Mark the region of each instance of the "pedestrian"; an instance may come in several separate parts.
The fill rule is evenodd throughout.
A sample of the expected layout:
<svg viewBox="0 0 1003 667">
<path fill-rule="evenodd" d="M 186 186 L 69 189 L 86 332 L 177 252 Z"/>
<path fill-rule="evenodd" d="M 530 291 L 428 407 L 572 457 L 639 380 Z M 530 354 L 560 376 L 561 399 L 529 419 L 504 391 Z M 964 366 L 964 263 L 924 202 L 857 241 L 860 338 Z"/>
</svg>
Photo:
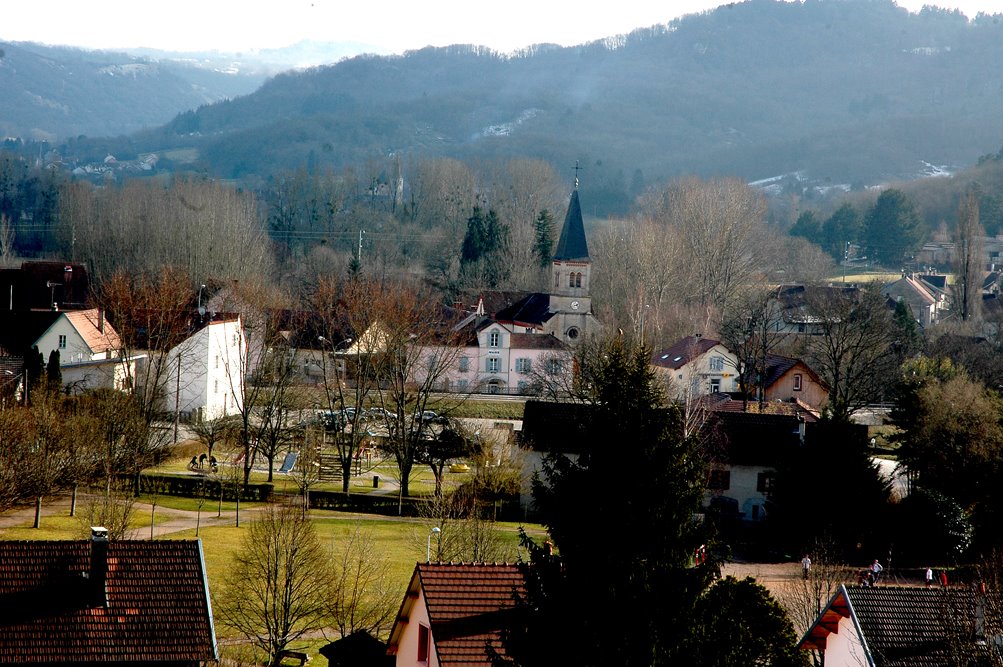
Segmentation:
<svg viewBox="0 0 1003 667">
<path fill-rule="evenodd" d="M 203 453 L 199 456 L 198 462 L 199 460 L 199 468 L 201 469 L 203 468 L 207 458 L 207 454 Z"/>
<path fill-rule="evenodd" d="M 196 456 L 193 456 L 189 464 L 189 468 L 193 470 L 196 469 L 198 464 Z"/>
<path fill-rule="evenodd" d="M 808 554 L 806 552 L 801 560 L 802 572 L 802 576 L 804 580 L 807 580 L 808 578 L 811 565 L 811 560 Z"/>
<path fill-rule="evenodd" d="M 925 573 L 925 579 L 926 587 L 928 588 L 932 587 L 933 583 L 933 572 L 931 568 L 927 566 Z"/>
<path fill-rule="evenodd" d="M 942 587 L 948 587 L 948 582 L 946 570 L 941 570 L 939 576 Z"/>
<path fill-rule="evenodd" d="M 872 584 L 876 584 L 880 578 L 883 568 L 877 559 L 875 559 L 870 567 L 871 578 L 872 580 Z"/>
</svg>

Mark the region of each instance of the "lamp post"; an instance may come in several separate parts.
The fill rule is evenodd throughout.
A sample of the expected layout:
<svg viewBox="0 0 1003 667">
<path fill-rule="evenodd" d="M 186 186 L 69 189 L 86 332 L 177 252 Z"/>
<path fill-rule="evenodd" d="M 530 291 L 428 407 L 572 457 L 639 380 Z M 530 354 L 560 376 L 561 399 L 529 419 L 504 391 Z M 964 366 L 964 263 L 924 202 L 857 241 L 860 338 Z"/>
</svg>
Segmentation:
<svg viewBox="0 0 1003 667">
<path fill-rule="evenodd" d="M 426 563 L 430 563 L 430 550 L 431 538 L 433 534 L 438 535 L 441 533 L 441 529 L 437 526 L 432 527 L 428 535 L 427 541 L 426 556 Z"/>
</svg>

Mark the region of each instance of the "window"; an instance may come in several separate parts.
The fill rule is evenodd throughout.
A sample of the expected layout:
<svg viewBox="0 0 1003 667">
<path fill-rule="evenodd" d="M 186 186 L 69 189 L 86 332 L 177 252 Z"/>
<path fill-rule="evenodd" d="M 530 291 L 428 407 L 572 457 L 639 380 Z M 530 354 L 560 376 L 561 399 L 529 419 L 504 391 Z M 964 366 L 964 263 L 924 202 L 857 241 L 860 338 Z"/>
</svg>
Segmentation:
<svg viewBox="0 0 1003 667">
<path fill-rule="evenodd" d="M 802 374 L 795 374 L 793 377 L 793 391 L 802 391 Z"/>
<path fill-rule="evenodd" d="M 710 371 L 721 372 L 724 370 L 724 358 L 720 357 L 711 357 L 708 363 Z"/>
<path fill-rule="evenodd" d="M 457 387 L 459 391 L 463 392 L 467 391 L 469 385 L 468 380 L 462 379 L 458 381 Z"/>
<path fill-rule="evenodd" d="M 573 272 L 569 274 L 569 281 L 568 286 L 572 288 L 575 287 L 575 273 Z"/>
<path fill-rule="evenodd" d="M 579 334 L 579 330 L 575 327 L 571 327 L 567 332 L 567 336 L 570 340 L 574 340 L 578 338 Z"/>
<path fill-rule="evenodd" d="M 218 394 L 219 392 L 219 383 L 218 379 L 214 379 L 214 393 Z"/>
<path fill-rule="evenodd" d="M 215 355 L 215 368 L 218 369 L 220 368 L 220 357 L 217 353 L 217 355 Z"/>
<path fill-rule="evenodd" d="M 417 660 L 420 662 L 428 662 L 429 656 L 429 647 L 430 631 L 428 627 L 422 624 L 418 624 L 418 637 Z"/>
<path fill-rule="evenodd" d="M 515 364 L 515 368 L 516 372 L 523 373 L 529 373 L 531 370 L 531 359 L 527 358 L 517 358 Z"/>
<path fill-rule="evenodd" d="M 762 493 L 769 494 L 773 483 L 773 473 L 769 472 L 760 472 L 757 477 L 757 491 Z"/>
<path fill-rule="evenodd" d="M 562 368 L 562 364 L 561 360 L 557 359 L 550 359 L 547 364 L 547 369 L 550 374 L 556 374 L 561 372 Z"/>
<path fill-rule="evenodd" d="M 708 483 L 708 489 L 715 490 L 728 490 L 730 487 L 730 471 L 717 469 L 710 471 Z"/>
<path fill-rule="evenodd" d="M 459 372 L 469 372 L 469 363 L 470 359 L 467 357 L 460 357 L 459 362 Z"/>
<path fill-rule="evenodd" d="M 575 287 L 581 288 L 582 284 L 582 272 L 581 274 L 580 272 L 576 274 L 575 279 Z"/>
<path fill-rule="evenodd" d="M 500 363 L 498 357 L 492 357 L 487 359 L 487 364 L 486 368 L 487 372 L 494 373 L 499 372 Z"/>
<path fill-rule="evenodd" d="M 66 335 L 59 335 L 58 340 L 58 345 L 59 349 L 66 349 L 67 339 Z"/>
<path fill-rule="evenodd" d="M 710 393 L 715 394 L 720 392 L 721 386 L 721 382 L 719 378 L 714 378 L 710 380 Z"/>
<path fill-rule="evenodd" d="M 559 287 L 560 281 L 560 272 L 555 270 L 554 275 L 554 287 L 555 289 Z"/>
<path fill-rule="evenodd" d="M 489 347 L 499 347 L 500 341 L 500 333 L 497 331 L 491 331 L 489 334 Z"/>
</svg>

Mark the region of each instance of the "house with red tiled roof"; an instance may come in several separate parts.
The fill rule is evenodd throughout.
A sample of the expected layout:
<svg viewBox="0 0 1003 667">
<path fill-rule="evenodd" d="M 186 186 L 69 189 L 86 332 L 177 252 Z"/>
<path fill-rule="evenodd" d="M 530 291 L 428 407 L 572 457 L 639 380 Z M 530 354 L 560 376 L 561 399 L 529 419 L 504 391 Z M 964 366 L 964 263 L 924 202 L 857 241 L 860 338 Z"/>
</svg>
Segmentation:
<svg viewBox="0 0 1003 667">
<path fill-rule="evenodd" d="M 1000 626 L 992 615 L 999 612 L 998 599 L 987 599 L 986 594 L 968 587 L 948 588 L 929 588 L 886 586 L 850 586 L 842 585 L 828 602 L 799 643 L 800 650 L 820 652 L 825 667 L 935 667 L 960 664 L 994 664 L 990 657 L 998 650 L 999 638 L 987 636 L 987 629 Z"/>
<path fill-rule="evenodd" d="M 502 641 L 502 633 L 514 616 L 517 600 L 526 596 L 525 566 L 517 564 L 467 563 L 419 563 L 415 569 L 389 637 L 387 653 L 395 657 L 397 667 L 445 667 L 450 666 L 489 667 L 493 665 L 488 649 L 489 644 L 503 659 L 506 654 Z"/>
<path fill-rule="evenodd" d="M 738 365 L 737 356 L 718 340 L 697 335 L 685 337 L 669 347 L 653 353 L 651 363 L 657 374 L 668 382 L 672 397 L 678 400 L 687 400 L 697 396 L 722 392 L 733 392 L 739 389 L 737 369 Z"/>
<path fill-rule="evenodd" d="M 0 311 L 0 349 L 4 358 L 19 359 L 23 368 L 25 356 L 36 346 L 45 364 L 53 351 L 58 352 L 63 384 L 72 391 L 102 388 L 128 389 L 135 374 L 135 365 L 139 357 L 123 355 L 120 337 L 100 309 L 93 308 L 84 310 Z"/>
<path fill-rule="evenodd" d="M 35 665 L 93 665 L 193 667 L 219 661 L 201 542 L 197 540 L 132 541 L 108 541 L 104 528 L 95 528 L 91 541 L 0 541 L 0 664 Z"/>
</svg>

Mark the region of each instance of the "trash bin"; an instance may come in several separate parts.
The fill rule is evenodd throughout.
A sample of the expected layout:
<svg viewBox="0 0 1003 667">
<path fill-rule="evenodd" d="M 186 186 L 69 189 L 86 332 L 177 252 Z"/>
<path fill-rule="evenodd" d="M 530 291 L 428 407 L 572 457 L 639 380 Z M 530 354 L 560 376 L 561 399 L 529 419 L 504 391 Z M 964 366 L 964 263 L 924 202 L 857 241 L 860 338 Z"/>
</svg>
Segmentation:
<svg viewBox="0 0 1003 667">
<path fill-rule="evenodd" d="M 373 488 L 379 488 L 379 483 L 380 479 L 378 475 L 374 475 L 373 480 Z"/>
</svg>

